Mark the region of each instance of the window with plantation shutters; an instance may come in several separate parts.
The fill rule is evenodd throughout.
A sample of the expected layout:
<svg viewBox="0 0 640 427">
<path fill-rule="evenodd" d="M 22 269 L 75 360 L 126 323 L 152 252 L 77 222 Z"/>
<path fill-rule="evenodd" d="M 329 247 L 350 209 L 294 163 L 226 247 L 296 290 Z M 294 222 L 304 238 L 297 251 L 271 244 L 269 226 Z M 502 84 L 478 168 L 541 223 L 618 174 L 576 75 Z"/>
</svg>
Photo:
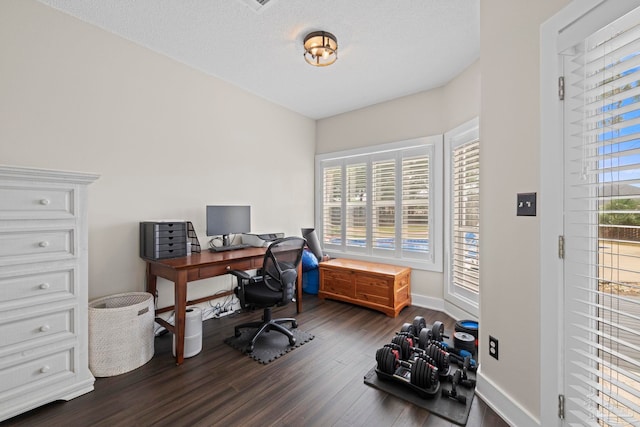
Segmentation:
<svg viewBox="0 0 640 427">
<path fill-rule="evenodd" d="M 472 314 L 478 315 L 478 298 L 480 290 L 479 275 L 480 264 L 479 260 L 480 224 L 480 148 L 478 119 L 474 119 L 445 134 L 445 174 L 446 186 L 445 204 L 448 210 L 445 229 L 447 234 L 445 246 L 446 257 L 445 282 L 445 299 Z"/>
<path fill-rule="evenodd" d="M 565 333 L 566 350 L 565 367 L 566 419 L 571 424 L 614 426 L 640 426 L 640 13 L 637 9 L 585 38 L 565 52 L 565 161 Z"/>
<path fill-rule="evenodd" d="M 442 215 L 432 209 L 434 201 L 441 203 L 442 192 L 432 186 L 433 177 L 439 175 L 441 160 L 441 136 L 417 139 L 356 150 L 320 155 L 316 159 L 318 186 L 322 191 L 317 198 L 316 228 L 319 232 L 324 249 L 335 256 L 348 254 L 357 258 L 386 260 L 393 259 L 404 260 L 403 264 L 441 272 L 441 240 L 437 231 L 441 229 Z"/>
<path fill-rule="evenodd" d="M 328 165 L 323 169 L 322 212 L 323 235 L 326 242 L 341 242 L 342 223 L 342 168 L 338 165 Z"/>
</svg>

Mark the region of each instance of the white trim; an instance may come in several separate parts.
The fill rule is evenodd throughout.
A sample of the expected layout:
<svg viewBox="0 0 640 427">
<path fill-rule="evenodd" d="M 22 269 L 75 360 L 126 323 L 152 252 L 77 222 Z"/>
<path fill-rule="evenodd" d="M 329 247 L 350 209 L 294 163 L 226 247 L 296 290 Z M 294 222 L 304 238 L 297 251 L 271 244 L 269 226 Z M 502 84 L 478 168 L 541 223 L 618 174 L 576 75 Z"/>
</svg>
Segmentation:
<svg viewBox="0 0 640 427">
<path fill-rule="evenodd" d="M 509 394 L 502 389 L 483 374 L 480 365 L 478 369 L 477 376 L 476 394 L 505 421 L 511 426 L 526 427 L 534 427 L 547 426 L 547 424 L 538 422 L 535 416 L 513 400 L 509 398 Z M 553 414 L 558 414 L 556 410 Z"/>
<path fill-rule="evenodd" d="M 539 211 L 540 217 L 540 324 L 539 331 L 546 331 L 539 334 L 540 350 L 540 423 L 546 426 L 560 426 L 561 422 L 557 415 L 557 397 L 562 387 L 561 369 L 559 357 L 561 353 L 560 329 L 557 324 L 562 308 L 561 297 L 562 263 L 557 254 L 558 236 L 563 234 L 563 187 L 557 183 L 563 183 L 562 105 L 558 98 L 558 79 L 561 74 L 561 64 L 557 49 L 557 39 L 559 30 L 566 25 L 565 10 L 541 25 L 540 66 L 540 104 L 541 108 L 540 175 Z M 567 7 L 576 8 L 575 2 Z"/>
<path fill-rule="evenodd" d="M 442 312 L 446 314 L 445 308 L 445 304 L 443 299 L 419 294 L 412 293 L 412 305 Z"/>
<path fill-rule="evenodd" d="M 444 300 L 445 299 L 412 293 L 412 305 L 441 312 L 456 320 L 468 319 L 477 321 L 477 318 L 471 315 L 467 312 Z"/>
<path fill-rule="evenodd" d="M 316 163 L 320 161 L 325 161 L 378 153 L 418 147 L 431 144 L 437 144 L 442 141 L 442 135 L 434 135 L 432 136 L 428 136 L 393 142 L 339 151 L 316 155 Z"/>
<path fill-rule="evenodd" d="M 443 267 L 444 275 L 444 299 L 452 304 L 477 317 L 479 316 L 479 305 L 478 296 L 467 290 L 460 288 L 452 282 L 452 238 L 453 217 L 452 184 L 452 154 L 454 149 L 459 146 L 479 139 L 479 118 L 477 117 L 468 121 L 445 133 L 444 138 L 444 207 L 445 212 L 444 219 L 444 263 Z"/>
</svg>

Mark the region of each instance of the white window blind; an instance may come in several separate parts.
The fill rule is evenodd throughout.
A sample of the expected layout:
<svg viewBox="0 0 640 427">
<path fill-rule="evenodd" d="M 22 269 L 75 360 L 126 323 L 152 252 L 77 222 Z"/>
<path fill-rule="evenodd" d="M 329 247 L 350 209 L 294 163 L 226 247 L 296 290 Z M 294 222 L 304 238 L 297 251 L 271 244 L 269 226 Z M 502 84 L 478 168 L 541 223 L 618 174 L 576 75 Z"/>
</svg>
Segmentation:
<svg viewBox="0 0 640 427">
<path fill-rule="evenodd" d="M 371 227 L 372 245 L 374 249 L 393 251 L 396 247 L 396 159 L 389 159 L 371 162 L 372 174 L 372 196 L 371 219 Z M 426 232 L 422 237 L 425 239 L 428 238 Z"/>
<path fill-rule="evenodd" d="M 346 245 L 353 247 L 364 247 L 366 239 L 366 205 L 367 183 L 367 168 L 365 163 L 358 162 L 354 164 L 350 164 L 346 166 L 346 185 L 347 189 L 346 198 L 346 226 L 345 230 L 346 236 Z"/>
<path fill-rule="evenodd" d="M 320 221 L 321 239 L 325 249 L 336 256 L 347 254 L 361 258 L 409 260 L 405 264 L 441 272 L 441 256 L 436 250 L 442 251 L 441 238 L 432 232 L 441 228 L 442 215 L 433 212 L 432 206 L 441 204 L 441 192 L 432 186 L 433 176 L 438 176 L 441 166 L 441 147 L 436 147 L 437 142 L 441 143 L 441 136 L 392 143 L 361 150 L 349 151 L 318 156 L 316 163 L 320 182 L 316 185 L 323 190 L 317 199 L 318 203 L 316 219 Z"/>
<path fill-rule="evenodd" d="M 479 162 L 479 141 L 475 140 L 456 147 L 453 151 L 452 178 L 452 244 L 452 278 L 455 284 L 477 294 L 479 290 L 479 240 L 480 236 L 479 223 L 479 193 L 480 189 Z"/>
<path fill-rule="evenodd" d="M 588 37 L 571 51 L 576 53 L 567 64 L 567 110 L 570 118 L 567 130 L 566 168 L 565 285 L 566 382 L 568 419 L 573 423 L 607 426 L 640 426 L 640 26 L 640 14 L 636 11 Z"/>
<path fill-rule="evenodd" d="M 479 315 L 480 272 L 480 157 L 479 118 L 475 118 L 453 129 L 445 134 L 445 183 L 446 193 L 445 204 L 447 212 L 446 221 L 446 239 L 445 252 L 446 258 L 445 281 L 445 301 L 473 315 Z"/>
<path fill-rule="evenodd" d="M 430 205 L 429 190 L 431 184 L 429 177 L 429 156 L 408 156 L 402 159 L 402 231 L 404 249 L 412 251 L 429 251 L 428 241 L 419 240 L 421 236 L 429 234 L 429 209 Z"/>
<path fill-rule="evenodd" d="M 342 191 L 342 167 L 339 165 L 327 165 L 323 170 L 322 210 L 323 238 L 325 244 L 331 242 L 340 242 L 342 239 Z"/>
</svg>

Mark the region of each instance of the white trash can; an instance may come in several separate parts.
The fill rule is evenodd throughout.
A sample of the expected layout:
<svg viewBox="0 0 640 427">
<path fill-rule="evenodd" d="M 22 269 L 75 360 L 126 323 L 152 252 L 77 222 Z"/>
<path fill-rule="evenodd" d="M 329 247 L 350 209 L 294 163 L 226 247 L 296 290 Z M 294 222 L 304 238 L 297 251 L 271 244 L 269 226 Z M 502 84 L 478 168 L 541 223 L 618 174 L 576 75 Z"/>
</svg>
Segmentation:
<svg viewBox="0 0 640 427">
<path fill-rule="evenodd" d="M 112 295 L 94 300 L 89 303 L 88 313 L 89 323 L 89 368 L 95 377 L 106 377 L 118 375 L 131 371 L 147 363 L 154 356 L 154 323 L 155 313 L 153 296 L 145 292 L 134 292 Z"/>
</svg>

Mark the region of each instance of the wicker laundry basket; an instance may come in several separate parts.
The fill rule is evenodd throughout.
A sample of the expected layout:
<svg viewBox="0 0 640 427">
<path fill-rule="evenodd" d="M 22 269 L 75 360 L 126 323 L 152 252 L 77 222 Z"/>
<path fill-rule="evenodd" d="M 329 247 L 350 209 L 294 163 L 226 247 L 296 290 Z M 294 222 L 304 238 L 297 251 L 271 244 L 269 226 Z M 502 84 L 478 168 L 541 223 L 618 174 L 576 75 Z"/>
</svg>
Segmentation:
<svg viewBox="0 0 640 427">
<path fill-rule="evenodd" d="M 95 377 L 107 377 L 126 373 L 147 363 L 154 356 L 154 300 L 151 294 L 144 292 L 134 292 L 113 295 L 97 299 L 90 302 L 88 311 L 89 323 L 89 368 Z"/>
</svg>

